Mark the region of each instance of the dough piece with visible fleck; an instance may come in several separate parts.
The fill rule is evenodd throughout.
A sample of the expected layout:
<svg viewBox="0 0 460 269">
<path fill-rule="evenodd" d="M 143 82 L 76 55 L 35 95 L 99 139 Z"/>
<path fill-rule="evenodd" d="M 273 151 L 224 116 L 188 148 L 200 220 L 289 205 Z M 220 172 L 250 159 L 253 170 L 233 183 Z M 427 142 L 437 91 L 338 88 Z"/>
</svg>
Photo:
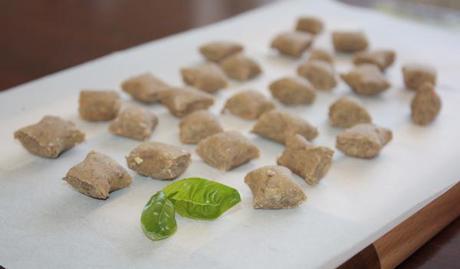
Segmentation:
<svg viewBox="0 0 460 269">
<path fill-rule="evenodd" d="M 332 39 L 334 48 L 337 52 L 348 53 L 352 53 L 365 50 L 367 49 L 369 44 L 366 36 L 363 32 L 357 31 L 336 31 L 332 33 Z"/>
<path fill-rule="evenodd" d="M 253 128 L 251 132 L 252 132 L 266 138 L 270 139 L 279 143 L 284 144 L 287 138 L 288 137 L 294 134 L 298 134 L 304 137 L 308 140 L 312 140 L 318 136 L 318 132 L 317 128 L 312 125 L 307 121 L 298 116 L 289 113 L 276 110 L 272 110 L 263 114 L 256 123 Z"/>
<path fill-rule="evenodd" d="M 227 87 L 227 81 L 225 75 L 218 65 L 213 63 L 207 63 L 194 67 L 186 68 L 182 68 L 181 71 L 182 79 L 186 84 L 194 87 L 209 93 L 213 93 L 223 88 Z"/>
<path fill-rule="evenodd" d="M 254 90 L 245 90 L 235 94 L 227 100 L 222 111 L 223 114 L 228 110 L 232 114 L 246 120 L 252 120 L 256 119 L 265 112 L 274 109 L 274 105 L 269 99 L 259 92 Z"/>
<path fill-rule="evenodd" d="M 161 99 L 161 103 L 167 107 L 171 114 L 177 117 L 182 117 L 191 113 L 195 111 L 200 110 L 207 109 L 214 104 L 214 98 L 209 94 L 199 90 L 189 87 L 184 87 L 182 88 L 173 88 L 168 91 L 163 93 Z"/>
<path fill-rule="evenodd" d="M 308 61 L 298 67 L 297 71 L 299 75 L 309 80 L 313 85 L 316 89 L 323 90 L 331 90 L 337 86 L 337 81 L 335 75 L 335 71 L 333 65 L 327 62 L 320 60 L 311 60 L 313 61 Z"/>
<path fill-rule="evenodd" d="M 306 200 L 306 196 L 302 189 L 292 180 L 291 173 L 286 167 L 271 165 L 273 166 L 265 166 L 254 170 L 248 173 L 245 177 L 245 182 L 249 187 L 253 195 L 253 207 L 256 209 L 276 209 L 293 208 L 297 207 Z"/>
<path fill-rule="evenodd" d="M 236 131 L 224 131 L 226 132 L 221 132 L 208 137 L 200 141 L 196 149 L 197 154 L 208 164 L 220 170 L 226 171 L 230 170 L 250 161 L 251 160 L 259 157 L 259 149 L 244 136 L 240 133 Z"/>
<path fill-rule="evenodd" d="M 272 82 L 269 86 L 272 96 L 278 100 L 282 103 L 286 105 L 294 105 L 311 104 L 314 102 L 316 95 L 313 85 L 309 82 L 305 80 L 295 77 L 285 77 Z"/>
<path fill-rule="evenodd" d="M 432 84 L 432 85 L 436 85 L 437 76 L 437 72 L 432 66 L 419 64 L 407 64 L 402 67 L 402 71 L 406 88 L 410 90 L 416 90 L 425 83 L 428 82 Z"/>
<path fill-rule="evenodd" d="M 200 110 L 192 113 L 184 117 L 181 121 L 179 125 L 180 129 L 180 139 L 182 143 L 187 144 L 197 144 L 203 139 L 207 137 L 223 131 L 223 129 L 220 124 L 216 116 L 208 111 L 204 110 Z"/>
<path fill-rule="evenodd" d="M 19 140 L 26 150 L 35 155 L 48 158 L 56 158 L 63 152 L 72 148 L 85 140 L 85 134 L 77 128 L 73 122 L 65 120 L 56 116 L 44 116 L 39 122 L 22 128 L 18 130 L 14 133 L 14 137 Z"/>
<path fill-rule="evenodd" d="M 129 153 L 129 154 L 126 158 L 128 167 L 143 176 L 147 176 L 155 179 L 164 180 L 171 180 L 183 174 L 190 164 L 191 162 L 191 154 L 179 147 L 172 145 L 156 142 L 143 142 Z"/>
<path fill-rule="evenodd" d="M 109 131 L 113 134 L 130 138 L 137 140 L 145 140 L 149 138 L 158 123 L 158 119 L 156 115 L 152 112 L 145 109 L 141 107 L 132 105 L 129 105 L 123 108 L 122 108 L 117 117 L 109 126 Z"/>
<path fill-rule="evenodd" d="M 434 121 L 438 115 L 441 109 L 441 100 L 439 96 L 436 92 L 433 85 L 427 81 L 426 83 L 420 86 L 411 102 L 411 117 L 413 122 L 419 125 L 427 125 Z"/>
<path fill-rule="evenodd" d="M 357 99 L 348 97 L 341 97 L 330 106 L 329 111 L 329 120 L 332 126 L 342 128 L 349 128 L 357 124 L 364 123 L 371 123 L 372 119 L 370 115 L 366 109 Z"/>
<path fill-rule="evenodd" d="M 388 90 L 391 85 L 380 69 L 376 66 L 372 64 L 362 64 L 355 67 L 347 73 L 341 74 L 341 78 L 346 82 L 355 93 L 362 95 L 376 95 L 384 91 Z"/>
<path fill-rule="evenodd" d="M 257 62 L 241 53 L 237 53 L 226 58 L 220 62 L 220 66 L 227 76 L 233 79 L 241 81 L 246 81 L 256 77 L 263 71 Z"/>
<path fill-rule="evenodd" d="M 380 68 L 380 70 L 384 71 L 395 62 L 396 54 L 394 50 L 387 50 L 381 49 L 379 50 L 367 51 L 359 52 L 355 53 L 353 57 L 353 62 L 355 65 L 366 64 L 373 64 Z"/>
<path fill-rule="evenodd" d="M 126 170 L 115 161 L 109 157 L 101 153 L 91 151 L 82 162 L 74 166 L 69 170 L 64 178 L 71 186 L 81 193 L 90 197 L 98 199 L 106 199 L 109 197 L 109 193 L 129 186 L 132 181 L 132 177 L 128 174 Z"/>
<path fill-rule="evenodd" d="M 319 60 L 327 62 L 331 64 L 331 66 L 334 62 L 334 56 L 332 52 L 322 49 L 313 49 L 310 53 L 308 60 L 311 61 L 315 60 Z"/>
<path fill-rule="evenodd" d="M 336 142 L 336 147 L 346 155 L 353 157 L 368 159 L 376 157 L 385 145 L 392 140 L 392 134 L 391 130 L 377 126 L 373 124 L 359 124 L 341 132 L 337 137 Z"/>
<path fill-rule="evenodd" d="M 145 103 L 152 103 L 160 101 L 161 93 L 170 89 L 170 86 L 161 80 L 150 73 L 145 73 L 129 78 L 122 82 L 121 86 L 124 92 L 128 93 L 132 98 L 138 101 Z"/>
<path fill-rule="evenodd" d="M 301 31 L 310 33 L 316 35 L 323 31 L 324 25 L 321 19 L 318 18 L 313 16 L 304 16 L 306 17 L 301 17 L 297 20 L 296 29 L 297 31 Z"/>
<path fill-rule="evenodd" d="M 88 121 L 106 121 L 113 120 L 117 115 L 121 106 L 120 98 L 117 92 L 112 90 L 81 90 L 79 98 L 79 113 L 81 118 Z"/>
<path fill-rule="evenodd" d="M 238 43 L 229 41 L 212 41 L 214 42 L 209 42 L 202 45 L 199 49 L 200 53 L 209 61 L 218 62 L 229 56 L 243 51 L 243 46 Z"/>
<path fill-rule="evenodd" d="M 282 154 L 277 160 L 277 164 L 287 167 L 294 173 L 303 178 L 309 185 L 317 185 L 328 171 L 331 165 L 334 152 L 334 150 L 321 146 L 316 146 L 310 143 L 303 137 L 297 134 L 289 136 L 286 140 L 286 147 Z"/>
<path fill-rule="evenodd" d="M 271 48 L 277 49 L 279 53 L 290 56 L 298 58 L 310 47 L 313 41 L 313 36 L 307 33 L 303 32 L 296 31 L 294 32 L 284 32 L 279 34 L 275 37 L 271 43 Z"/>
</svg>

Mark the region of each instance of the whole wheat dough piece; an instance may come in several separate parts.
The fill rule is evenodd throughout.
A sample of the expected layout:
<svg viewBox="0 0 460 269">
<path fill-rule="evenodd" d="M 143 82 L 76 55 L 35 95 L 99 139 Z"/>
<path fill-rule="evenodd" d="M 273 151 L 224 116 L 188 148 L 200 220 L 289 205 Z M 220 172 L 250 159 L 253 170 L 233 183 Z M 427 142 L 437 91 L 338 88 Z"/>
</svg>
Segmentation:
<svg viewBox="0 0 460 269">
<path fill-rule="evenodd" d="M 81 90 L 79 98 L 79 113 L 81 118 L 88 121 L 106 121 L 113 120 L 117 115 L 121 106 L 120 98 L 117 92 L 112 90 Z"/>
<path fill-rule="evenodd" d="M 160 97 L 163 92 L 169 90 L 170 86 L 161 80 L 150 73 L 145 73 L 132 77 L 122 82 L 121 87 L 123 91 L 129 94 L 134 99 L 141 102 L 146 103 L 152 103 L 160 101 Z"/>
<path fill-rule="evenodd" d="M 327 62 L 331 64 L 331 66 L 334 62 L 334 57 L 333 53 L 327 50 L 321 49 L 314 49 L 312 50 L 311 51 L 308 60 L 308 61 L 319 60 Z"/>
<path fill-rule="evenodd" d="M 335 75 L 335 71 L 333 65 L 327 62 L 320 60 L 311 60 L 313 61 L 308 61 L 298 67 L 297 71 L 300 76 L 304 77 L 310 81 L 316 89 L 323 90 L 331 90 L 337 86 L 337 81 Z"/>
<path fill-rule="evenodd" d="M 241 53 L 236 53 L 224 59 L 220 62 L 220 66 L 227 76 L 233 79 L 241 81 L 246 81 L 256 77 L 263 71 L 257 62 Z"/>
<path fill-rule="evenodd" d="M 240 133 L 236 131 L 224 131 L 226 132 L 221 132 L 208 137 L 200 141 L 196 149 L 197 154 L 209 165 L 223 171 L 228 171 L 250 161 L 251 160 L 259 157 L 259 149 Z"/>
<path fill-rule="evenodd" d="M 145 140 L 149 138 L 158 123 L 158 119 L 156 115 L 152 112 L 138 106 L 130 105 L 121 109 L 117 117 L 109 126 L 109 131 L 113 134 L 130 138 L 137 140 Z"/>
<path fill-rule="evenodd" d="M 297 20 L 296 29 L 297 31 L 301 31 L 310 33 L 316 35 L 323 31 L 324 25 L 321 19 L 318 18 L 313 16 L 304 16 L 306 17 L 301 17 Z"/>
<path fill-rule="evenodd" d="M 440 97 L 436 92 L 433 85 L 427 81 L 426 83 L 420 86 L 411 102 L 411 117 L 413 122 L 419 125 L 427 125 L 436 119 L 440 111 L 442 106 Z"/>
<path fill-rule="evenodd" d="M 384 146 L 393 139 L 391 130 L 377 126 L 373 124 L 359 124 L 341 132 L 337 137 L 336 142 L 336 147 L 346 155 L 353 157 L 368 159 L 376 157 Z"/>
<path fill-rule="evenodd" d="M 378 50 L 358 52 L 354 54 L 353 58 L 353 62 L 355 65 L 364 64 L 373 64 L 380 68 L 380 70 L 384 71 L 390 66 L 394 63 L 396 56 L 396 52 L 393 50 L 388 50 L 380 49 Z"/>
<path fill-rule="evenodd" d="M 348 97 L 342 97 L 335 101 L 329 108 L 329 120 L 332 126 L 342 128 L 349 128 L 357 124 L 364 123 L 371 123 L 372 119 L 370 115 L 366 109 L 357 99 Z"/>
<path fill-rule="evenodd" d="M 311 45 L 313 41 L 313 36 L 307 33 L 298 31 L 293 31 L 291 32 L 283 32 L 279 34 L 275 37 L 271 43 L 271 48 L 277 49 L 279 53 L 297 58 L 301 56 Z"/>
<path fill-rule="evenodd" d="M 292 180 L 291 173 L 287 168 L 280 166 L 272 165 L 270 166 L 264 166 L 248 173 L 245 177 L 245 182 L 249 187 L 253 195 L 253 207 L 256 209 L 276 209 L 293 208 L 297 207 L 306 200 L 306 196 L 302 189 Z"/>
<path fill-rule="evenodd" d="M 432 66 L 419 64 L 407 64 L 402 67 L 402 71 L 406 88 L 410 90 L 416 90 L 425 83 L 428 82 L 432 84 L 432 85 L 436 85 L 437 76 L 437 72 Z"/>
<path fill-rule="evenodd" d="M 200 110 L 192 113 L 184 117 L 181 121 L 179 125 L 180 129 L 180 139 L 182 143 L 187 144 L 197 144 L 203 139 L 207 137 L 223 131 L 223 129 L 220 124 L 216 116 L 208 111 L 204 110 Z"/>
<path fill-rule="evenodd" d="M 286 142 L 286 147 L 282 154 L 277 160 L 277 164 L 287 167 L 294 173 L 303 178 L 309 185 L 316 185 L 324 176 L 328 171 L 331 165 L 334 152 L 334 150 L 320 146 L 315 146 L 307 141 L 305 138 L 297 134 L 287 137 Z"/>
<path fill-rule="evenodd" d="M 229 41 L 215 41 L 206 43 L 199 47 L 200 52 L 208 61 L 218 62 L 229 56 L 243 51 L 243 46 L 238 43 Z"/>
<path fill-rule="evenodd" d="M 164 180 L 171 180 L 181 175 L 187 169 L 191 162 L 191 154 L 177 146 L 156 142 L 144 142 L 132 150 L 126 158 L 128 167 L 143 176 L 147 176 L 155 179 Z"/>
<path fill-rule="evenodd" d="M 44 116 L 39 122 L 19 129 L 14 133 L 14 137 L 19 140 L 26 150 L 35 155 L 48 158 L 56 158 L 63 152 L 70 149 L 85 140 L 85 134 L 81 131 L 77 129 L 75 125 L 71 121 L 67 121 L 57 116 Z"/>
<path fill-rule="evenodd" d="M 252 90 L 245 90 L 235 94 L 228 99 L 225 104 L 222 110 L 222 114 L 223 113 L 228 110 L 232 114 L 246 120 L 253 120 L 259 118 L 260 115 L 267 111 L 274 109 L 274 105 L 271 101 L 258 91 Z"/>
<path fill-rule="evenodd" d="M 126 187 L 130 185 L 132 181 L 132 177 L 128 174 L 126 170 L 115 161 L 109 157 L 99 152 L 91 151 L 82 162 L 74 166 L 69 170 L 64 178 L 71 186 L 84 195 L 98 199 L 106 199 L 109 197 L 109 193 Z"/>
<path fill-rule="evenodd" d="M 316 95 L 314 87 L 311 83 L 306 80 L 301 79 L 296 77 L 284 77 L 271 83 L 269 86 L 272 96 L 278 100 L 282 103 L 286 105 L 294 105 L 311 104 L 314 102 Z"/>
<path fill-rule="evenodd" d="M 337 52 L 348 53 L 352 53 L 360 51 L 366 50 L 369 44 L 366 36 L 363 32 L 357 31 L 336 31 L 332 33 L 332 39 L 334 48 Z"/>
<path fill-rule="evenodd" d="M 375 65 L 371 64 L 362 64 L 355 67 L 347 73 L 344 73 L 340 75 L 342 79 L 346 82 L 355 93 L 368 96 L 372 95 L 376 95 L 380 93 L 389 89 L 390 83 L 379 68 Z"/>
<path fill-rule="evenodd" d="M 182 68 L 181 71 L 182 79 L 186 84 L 194 87 L 209 93 L 213 93 L 223 88 L 227 87 L 227 81 L 225 75 L 218 65 L 213 63 L 207 63 L 194 67 L 186 68 Z"/>
<path fill-rule="evenodd" d="M 182 117 L 191 113 L 195 111 L 200 110 L 207 109 L 214 104 L 214 98 L 209 94 L 199 90 L 189 87 L 184 87 L 182 88 L 173 88 L 168 91 L 163 93 L 161 99 L 161 103 L 167 107 L 171 114 L 177 117 Z"/>
<path fill-rule="evenodd" d="M 287 138 L 288 137 L 294 134 L 298 134 L 304 137 L 308 140 L 312 140 L 318 136 L 318 132 L 317 128 L 312 125 L 307 121 L 298 116 L 289 113 L 276 110 L 271 110 L 271 111 L 264 113 L 259 119 L 254 126 L 251 132 L 252 132 L 266 138 L 270 139 L 279 143 L 284 144 Z"/>
</svg>

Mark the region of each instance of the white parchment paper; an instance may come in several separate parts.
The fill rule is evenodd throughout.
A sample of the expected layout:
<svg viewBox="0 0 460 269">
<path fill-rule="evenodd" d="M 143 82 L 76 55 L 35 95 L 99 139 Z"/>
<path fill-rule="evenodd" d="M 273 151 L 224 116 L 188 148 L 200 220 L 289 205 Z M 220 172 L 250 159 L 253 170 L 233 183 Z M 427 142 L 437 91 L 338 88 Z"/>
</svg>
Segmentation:
<svg viewBox="0 0 460 269">
<path fill-rule="evenodd" d="M 336 267 L 457 182 L 460 174 L 460 144 L 460 90 L 460 33 L 390 17 L 371 11 L 323 0 L 319 1 L 290 1 L 273 4 L 220 23 L 153 42 L 108 56 L 0 93 L 0 264 L 8 268 L 323 268 Z M 267 84 L 284 75 L 293 75 L 298 64 L 303 61 L 281 57 L 267 47 L 271 39 L 278 32 L 292 28 L 297 17 L 302 14 L 319 16 L 325 20 L 328 29 L 315 42 L 316 47 L 331 48 L 329 32 L 333 29 L 361 29 L 367 32 L 372 48 L 395 48 L 398 53 L 397 63 L 387 73 L 393 84 L 392 89 L 378 97 L 360 98 L 369 109 L 376 123 L 394 130 L 394 140 L 386 146 L 379 157 L 372 161 L 349 158 L 336 151 L 332 169 L 317 187 L 310 187 L 299 178 L 294 179 L 308 194 L 308 201 L 298 209 L 273 211 L 252 209 L 250 191 L 242 180 L 247 172 L 263 165 L 273 164 L 284 147 L 248 133 L 253 123 L 224 114 L 221 119 L 226 129 L 236 129 L 246 133 L 262 150 L 261 158 L 225 174 L 206 165 L 194 154 L 192 164 L 183 176 L 200 176 L 214 179 L 239 189 L 243 201 L 217 220 L 211 222 L 190 220 L 178 217 L 178 231 L 172 238 L 158 242 L 149 241 L 143 234 L 139 225 L 140 212 L 148 198 L 168 183 L 135 175 L 131 187 L 113 193 L 107 201 L 93 200 L 75 191 L 61 179 L 69 168 L 79 162 L 93 149 L 108 154 L 125 166 L 124 156 L 139 143 L 107 133 L 108 123 L 90 123 L 80 120 L 77 112 L 79 91 L 83 88 L 119 89 L 120 82 L 129 76 L 149 70 L 172 85 L 182 85 L 178 68 L 200 63 L 202 59 L 196 49 L 202 42 L 221 39 L 239 41 L 245 45 L 247 54 L 256 58 L 263 65 L 264 75 L 250 82 L 241 84 L 233 82 L 229 88 L 218 93 L 217 101 L 212 110 L 218 114 L 225 98 L 242 89 L 255 88 L 268 95 Z M 13 132 L 22 126 L 36 122 L 45 114 L 59 115 L 74 122 L 87 133 L 87 141 L 53 161 L 29 155 L 13 137 Z M 409 104 L 413 94 L 403 89 L 400 64 L 413 61 L 433 64 L 439 72 L 439 93 L 443 100 L 442 112 L 434 124 L 424 128 L 411 124 Z M 352 94 L 345 84 L 341 83 L 332 93 L 319 92 L 315 105 L 291 108 L 277 104 L 278 108 L 299 114 L 319 127 L 320 135 L 314 143 L 334 147 L 337 130 L 327 124 L 328 106 L 338 97 Z M 158 114 L 160 122 L 151 140 L 179 145 L 177 120 L 158 104 L 147 107 Z M 337 65 L 339 71 L 350 69 L 350 59 L 340 56 Z M 183 146 L 193 153 L 194 146 Z"/>
</svg>

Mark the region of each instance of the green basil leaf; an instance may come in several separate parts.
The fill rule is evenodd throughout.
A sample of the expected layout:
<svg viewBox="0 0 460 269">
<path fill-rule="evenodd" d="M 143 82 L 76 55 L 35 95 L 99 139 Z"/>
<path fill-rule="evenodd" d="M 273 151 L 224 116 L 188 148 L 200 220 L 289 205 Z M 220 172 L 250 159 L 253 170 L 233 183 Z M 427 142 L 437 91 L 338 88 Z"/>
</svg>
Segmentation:
<svg viewBox="0 0 460 269">
<path fill-rule="evenodd" d="M 159 240 L 164 239 L 170 236 L 176 232 L 177 226 L 175 216 L 175 210 L 173 202 L 167 198 L 166 194 L 162 191 L 159 191 L 151 197 L 145 206 L 142 213 L 141 218 L 141 222 L 142 228 L 144 232 L 147 237 L 153 240 Z"/>
<path fill-rule="evenodd" d="M 239 192 L 235 189 L 217 182 L 201 178 L 187 178 L 175 182 L 165 187 L 163 190 L 168 197 L 173 201 L 176 210 L 181 216 L 196 219 L 212 220 L 217 218 L 226 211 L 241 201 Z"/>
</svg>

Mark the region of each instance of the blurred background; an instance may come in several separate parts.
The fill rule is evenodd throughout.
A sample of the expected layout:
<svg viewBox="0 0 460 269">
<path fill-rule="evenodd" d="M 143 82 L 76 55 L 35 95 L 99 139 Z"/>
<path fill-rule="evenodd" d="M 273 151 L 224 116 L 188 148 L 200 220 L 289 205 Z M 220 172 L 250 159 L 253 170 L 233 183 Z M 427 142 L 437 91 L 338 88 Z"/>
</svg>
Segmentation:
<svg viewBox="0 0 460 269">
<path fill-rule="evenodd" d="M 115 51 L 121 50 L 176 33 L 222 20 L 238 14 L 277 1 L 275 0 L 91 0 L 0 0 L 0 90 L 5 90 L 9 88 L 46 75 L 102 56 Z M 460 0 L 335 0 L 348 4 L 381 11 L 391 15 L 421 22 L 443 28 L 452 29 L 453 34 L 460 34 Z M 457 220 L 401 265 L 400 268 L 460 268 L 460 220 Z"/>
</svg>

